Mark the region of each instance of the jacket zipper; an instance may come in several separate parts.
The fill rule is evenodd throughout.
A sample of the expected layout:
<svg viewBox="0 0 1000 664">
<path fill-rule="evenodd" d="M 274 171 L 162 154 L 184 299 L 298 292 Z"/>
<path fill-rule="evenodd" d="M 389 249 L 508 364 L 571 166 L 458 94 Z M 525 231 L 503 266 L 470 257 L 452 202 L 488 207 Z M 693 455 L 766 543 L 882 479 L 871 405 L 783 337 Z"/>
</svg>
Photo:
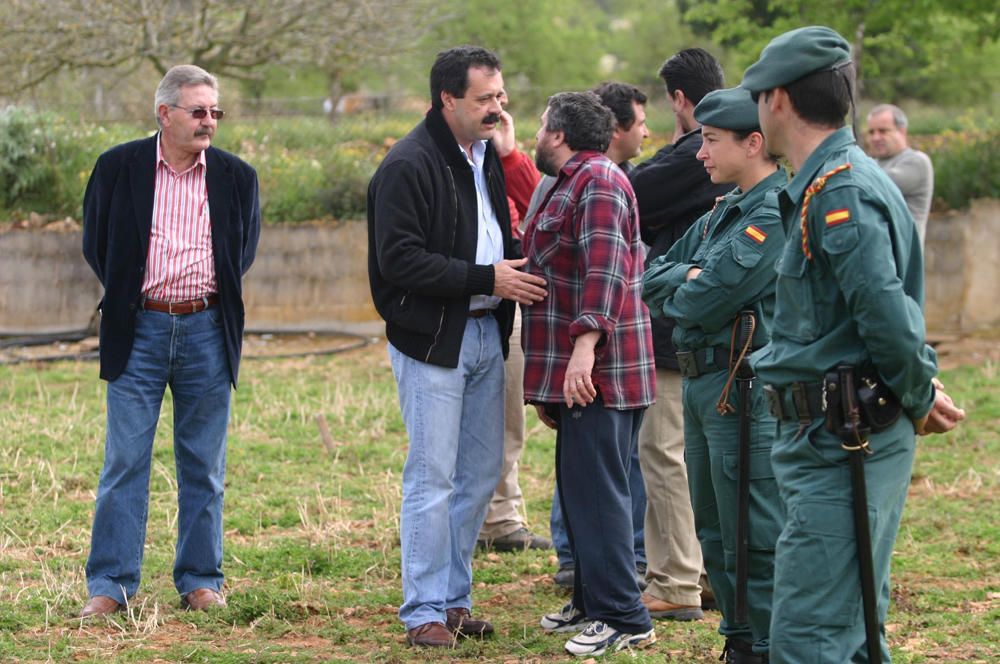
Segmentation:
<svg viewBox="0 0 1000 664">
<path fill-rule="evenodd" d="M 452 170 L 449 165 L 447 168 L 449 179 L 451 186 L 451 194 L 454 214 L 451 231 L 451 253 L 454 254 L 454 248 L 457 231 L 457 188 L 455 184 Z M 435 333 L 433 342 L 429 348 L 425 357 L 425 361 L 429 362 L 433 350 L 437 345 L 440 334 L 442 330 L 446 313 L 446 305 L 442 305 L 440 314 L 438 327 Z"/>
</svg>

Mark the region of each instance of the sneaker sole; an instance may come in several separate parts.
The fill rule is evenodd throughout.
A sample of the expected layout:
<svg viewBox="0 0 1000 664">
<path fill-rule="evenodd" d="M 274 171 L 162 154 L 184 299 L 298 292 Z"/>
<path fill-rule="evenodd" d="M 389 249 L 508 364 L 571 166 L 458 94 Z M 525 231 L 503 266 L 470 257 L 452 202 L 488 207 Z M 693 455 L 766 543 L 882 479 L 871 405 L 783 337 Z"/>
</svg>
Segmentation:
<svg viewBox="0 0 1000 664">
<path fill-rule="evenodd" d="M 609 651 L 616 652 L 627 649 L 640 649 L 648 647 L 656 643 L 656 637 L 655 632 L 651 631 L 648 635 L 635 635 L 627 638 L 623 638 L 609 645 L 605 645 L 599 649 L 580 652 L 575 652 L 569 648 L 568 643 L 565 647 L 566 651 L 578 657 L 585 657 L 587 656 L 598 657 L 603 655 Z"/>
</svg>

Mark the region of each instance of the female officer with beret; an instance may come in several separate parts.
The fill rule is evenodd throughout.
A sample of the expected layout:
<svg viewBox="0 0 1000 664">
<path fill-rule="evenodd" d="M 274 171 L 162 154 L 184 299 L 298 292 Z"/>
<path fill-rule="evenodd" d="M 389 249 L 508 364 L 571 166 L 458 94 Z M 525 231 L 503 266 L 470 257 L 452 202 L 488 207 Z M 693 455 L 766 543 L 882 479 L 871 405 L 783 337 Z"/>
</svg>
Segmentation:
<svg viewBox="0 0 1000 664">
<path fill-rule="evenodd" d="M 702 125 L 703 145 L 698 155 L 714 183 L 731 183 L 737 187 L 718 201 L 714 209 L 697 221 L 665 255 L 655 260 L 644 275 L 644 298 L 652 314 L 677 320 L 673 336 L 683 377 L 685 455 L 697 533 L 702 547 L 705 566 L 722 614 L 720 633 L 726 637 L 725 662 L 754 664 L 767 660 L 774 548 L 782 519 L 781 506 L 769 461 L 775 423 L 756 384 L 750 389 L 746 405 L 733 387 L 738 357 L 767 343 L 774 298 L 775 263 L 785 239 L 775 192 L 788 181 L 786 173 L 766 151 L 755 105 L 746 91 L 736 88 L 710 92 L 695 108 L 695 117 Z M 749 408 L 749 499 L 747 619 L 739 622 L 735 617 L 736 585 L 738 447 L 740 443 L 740 408 Z M 753 326 L 742 349 L 734 329 L 745 310 L 753 311 Z"/>
</svg>

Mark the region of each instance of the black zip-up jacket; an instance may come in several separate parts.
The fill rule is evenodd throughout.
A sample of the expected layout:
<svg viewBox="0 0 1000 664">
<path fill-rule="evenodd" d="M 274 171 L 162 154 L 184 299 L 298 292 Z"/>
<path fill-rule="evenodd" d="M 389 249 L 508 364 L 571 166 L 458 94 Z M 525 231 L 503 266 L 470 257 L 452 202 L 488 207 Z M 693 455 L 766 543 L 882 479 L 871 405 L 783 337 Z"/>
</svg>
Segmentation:
<svg viewBox="0 0 1000 664">
<path fill-rule="evenodd" d="M 369 281 L 374 304 L 386 324 L 387 339 L 400 351 L 417 360 L 445 367 L 457 367 L 471 296 L 492 294 L 494 287 L 494 266 L 476 264 L 478 205 L 473 171 L 439 110 L 431 109 L 421 123 L 392 147 L 369 183 L 367 199 Z M 505 258 L 518 257 L 511 235 L 511 225 L 502 166 L 491 142 L 487 142 L 484 166 L 491 202 L 502 232 Z M 503 299 L 495 313 L 500 329 L 504 357 L 507 357 L 515 303 Z"/>
<path fill-rule="evenodd" d="M 713 208 L 716 198 L 730 192 L 732 185 L 717 185 L 712 183 L 703 165 L 696 156 L 702 145 L 702 137 L 700 128 L 682 135 L 676 142 L 661 149 L 652 157 L 630 171 L 629 175 L 638 203 L 642 240 L 651 247 L 646 263 L 666 253 L 697 219 Z M 672 341 L 674 320 L 652 316 L 651 321 L 655 363 L 658 368 L 679 370 L 675 348 Z"/>
</svg>

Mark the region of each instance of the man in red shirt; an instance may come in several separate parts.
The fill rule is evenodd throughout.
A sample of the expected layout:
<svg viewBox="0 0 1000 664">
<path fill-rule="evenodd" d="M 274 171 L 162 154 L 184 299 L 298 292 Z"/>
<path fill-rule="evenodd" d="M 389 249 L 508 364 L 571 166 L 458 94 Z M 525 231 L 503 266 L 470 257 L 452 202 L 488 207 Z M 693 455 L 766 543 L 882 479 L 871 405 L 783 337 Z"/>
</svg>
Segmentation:
<svg viewBox="0 0 1000 664">
<path fill-rule="evenodd" d="M 560 93 L 551 97 L 536 138 L 536 164 L 543 173 L 558 177 L 537 214 L 528 219 L 523 238 L 528 273 L 544 278 L 549 285 L 548 298 L 523 309 L 522 343 L 525 354 L 525 400 L 534 404 L 544 422 L 557 430 L 556 450 L 557 479 L 570 542 L 587 542 L 586 546 L 573 547 L 576 572 L 573 598 L 562 611 L 544 616 L 540 624 L 546 631 L 584 631 L 567 642 L 566 649 L 575 655 L 600 655 L 604 652 L 648 645 L 655 641 L 651 620 L 642 602 L 634 573 L 633 540 L 628 475 L 631 449 L 635 445 L 645 408 L 653 402 L 655 378 L 648 313 L 640 298 L 643 260 L 635 197 L 625 174 L 605 154 L 614 129 L 614 116 L 596 94 Z"/>
</svg>

